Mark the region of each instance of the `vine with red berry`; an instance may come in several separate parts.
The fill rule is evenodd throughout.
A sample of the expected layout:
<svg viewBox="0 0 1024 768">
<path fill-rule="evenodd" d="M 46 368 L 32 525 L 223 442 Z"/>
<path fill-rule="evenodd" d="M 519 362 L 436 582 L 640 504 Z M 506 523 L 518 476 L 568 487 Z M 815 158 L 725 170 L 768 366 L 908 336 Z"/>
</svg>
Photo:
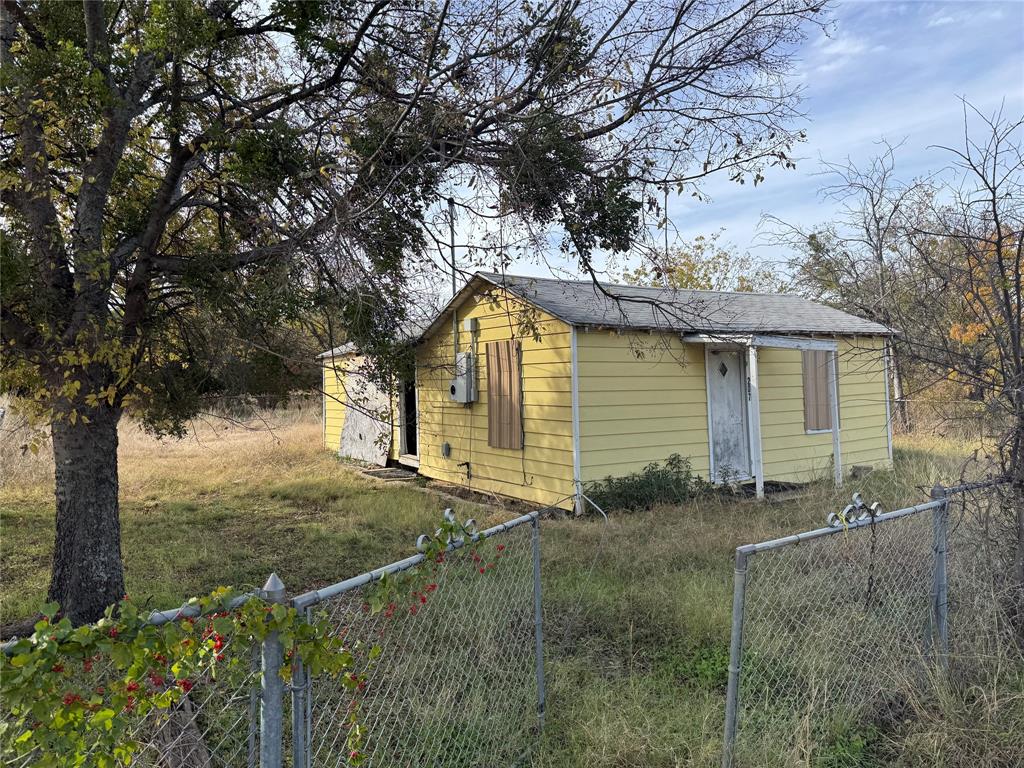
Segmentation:
<svg viewBox="0 0 1024 768">
<path fill-rule="evenodd" d="M 490 546 L 487 539 L 477 533 L 475 520 L 470 519 L 463 523 L 458 520 L 451 509 L 445 509 L 442 521 L 433 535 L 422 534 L 415 545 L 424 558 L 416 565 L 400 572 L 385 572 L 368 592 L 364 609 L 371 614 L 382 613 L 385 618 L 393 618 L 397 613 L 404 612 L 414 616 L 427 604 L 430 597 L 438 588 L 437 578 L 440 568 L 449 562 L 450 554 L 459 549 L 465 549 L 468 567 L 482 575 L 496 569 L 505 549 L 505 545 Z"/>
<path fill-rule="evenodd" d="M 74 627 L 66 618 L 58 618 L 58 605 L 46 605 L 32 635 L 16 641 L 0 658 L 0 689 L 4 710 L 0 725 L 0 746 L 5 754 L 29 757 L 34 766 L 78 765 L 105 768 L 127 764 L 184 703 L 195 686 L 227 693 L 255 684 L 252 648 L 271 632 L 277 632 L 287 660 L 280 673 L 288 681 L 293 659 L 300 659 L 311 674 L 337 677 L 346 688 L 356 690 L 365 684 L 365 673 L 355 673 L 355 649 L 347 647 L 326 617 L 308 621 L 290 607 L 253 598 L 232 609 L 232 591 L 222 588 L 186 604 L 195 616 L 157 625 L 129 597 L 108 609 L 104 618 L 95 624 Z M 352 711 L 348 731 L 350 762 L 359 764 L 364 731 Z M 369 649 L 369 661 L 376 659 L 379 649 Z M 212 698 L 205 701 L 205 709 L 211 709 Z"/>
</svg>

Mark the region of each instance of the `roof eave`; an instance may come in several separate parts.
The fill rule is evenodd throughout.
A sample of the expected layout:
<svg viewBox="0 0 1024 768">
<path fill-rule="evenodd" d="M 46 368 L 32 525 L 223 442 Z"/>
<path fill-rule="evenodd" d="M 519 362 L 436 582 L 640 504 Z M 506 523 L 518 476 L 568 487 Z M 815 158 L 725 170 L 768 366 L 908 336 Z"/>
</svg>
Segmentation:
<svg viewBox="0 0 1024 768">
<path fill-rule="evenodd" d="M 682 334 L 693 333 L 746 334 L 759 333 L 782 334 L 797 336 L 831 335 L 848 337 L 853 336 L 879 336 L 892 337 L 900 335 L 895 331 L 886 328 L 851 330 L 811 330 L 803 329 L 799 330 L 779 328 L 767 330 L 763 327 L 743 328 L 727 328 L 721 327 L 698 329 L 688 329 L 638 324 L 583 323 L 562 319 L 568 324 L 581 330 L 590 331 L 615 331 L 619 332 L 632 331 L 652 333 L 661 333 Z"/>
<path fill-rule="evenodd" d="M 446 304 L 438 313 L 434 319 L 413 342 L 413 346 L 418 346 L 432 336 L 447 320 L 450 312 L 456 311 L 470 294 L 473 286 L 477 281 L 489 282 L 478 273 L 474 273 L 465 284 Z"/>
<path fill-rule="evenodd" d="M 539 308 L 561 322 L 578 329 L 674 333 L 693 332 L 671 327 L 638 324 L 577 322 L 567 317 L 556 308 L 522 293 L 506 283 L 495 281 L 478 271 L 473 274 L 420 335 L 413 341 L 414 346 L 421 344 L 436 333 L 447 320 L 450 313 L 457 310 L 482 283 L 504 290 L 510 295 L 523 302 Z M 854 331 L 840 330 L 815 330 L 773 329 L 767 332 L 764 328 L 746 329 L 732 329 L 718 328 L 704 331 L 712 333 L 745 332 L 754 332 L 799 335 L 830 334 L 840 336 L 871 336 L 894 337 L 899 335 L 896 331 L 874 323 L 874 328 Z"/>
<path fill-rule="evenodd" d="M 455 312 L 471 295 L 475 294 L 477 286 L 482 283 L 501 289 L 522 302 L 535 306 L 570 326 L 575 325 L 571 321 L 561 316 L 550 308 L 532 298 L 525 296 L 506 284 L 492 280 L 480 272 L 476 272 L 445 306 L 414 342 L 414 346 L 422 343 L 435 334 L 447 321 L 450 313 Z"/>
<path fill-rule="evenodd" d="M 357 351 L 354 347 L 351 349 L 345 349 L 346 345 L 342 345 L 328 350 L 327 350 L 317 355 L 314 359 L 319 360 L 329 359 L 343 356 L 355 353 Z"/>
</svg>

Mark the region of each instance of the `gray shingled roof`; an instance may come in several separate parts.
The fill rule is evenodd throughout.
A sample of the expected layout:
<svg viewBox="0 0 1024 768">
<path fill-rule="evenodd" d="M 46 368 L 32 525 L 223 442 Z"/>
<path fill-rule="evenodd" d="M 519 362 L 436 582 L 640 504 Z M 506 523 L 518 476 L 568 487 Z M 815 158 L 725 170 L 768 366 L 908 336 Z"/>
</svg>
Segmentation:
<svg viewBox="0 0 1024 768">
<path fill-rule="evenodd" d="M 601 283 L 601 290 L 591 281 L 573 281 L 478 272 L 474 278 L 502 287 L 571 325 L 644 330 L 668 330 L 684 333 L 739 333 L 889 335 L 893 332 L 884 326 L 842 311 L 790 294 L 763 294 L 740 292 L 723 292 L 627 286 Z M 470 287 L 472 280 L 426 332 L 431 333 L 438 322 Z"/>
<path fill-rule="evenodd" d="M 424 320 L 408 320 L 404 328 L 399 331 L 398 340 L 403 342 L 412 343 L 416 342 L 421 336 L 428 323 Z M 323 359 L 339 357 L 349 354 L 358 354 L 360 350 L 357 344 L 353 342 L 348 342 L 331 349 L 329 349 L 317 355 L 315 359 Z"/>
</svg>

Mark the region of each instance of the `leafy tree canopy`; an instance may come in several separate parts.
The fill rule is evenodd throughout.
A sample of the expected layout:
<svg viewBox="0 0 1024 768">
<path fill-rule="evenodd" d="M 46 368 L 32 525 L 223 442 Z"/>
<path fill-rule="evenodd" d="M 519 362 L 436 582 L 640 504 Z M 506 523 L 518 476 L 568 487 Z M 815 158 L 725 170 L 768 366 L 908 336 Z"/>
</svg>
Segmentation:
<svg viewBox="0 0 1024 768">
<path fill-rule="evenodd" d="M 651 257 L 648 262 L 622 274 L 622 280 L 629 285 L 657 285 L 682 289 L 776 293 L 784 291 L 787 285 L 786 279 L 772 264 L 759 261 L 747 252 L 740 253 L 731 245 L 720 242 L 722 230 L 708 236 L 700 235 L 671 249 L 666 253 Z"/>
<path fill-rule="evenodd" d="M 692 0 L 674 5 L 657 2 L 399 3 L 390 0 L 151 2 L 3 0 L 0 24 L 0 190 L 3 198 L 2 389 L 23 396 L 53 432 L 57 471 L 58 529 L 52 600 L 82 604 L 86 592 L 98 597 L 75 616 L 95 616 L 122 593 L 116 507 L 116 423 L 124 411 L 136 413 L 156 432 L 178 432 L 213 376 L 209 351 L 223 345 L 258 343 L 284 327 L 306 326 L 326 347 L 350 339 L 376 358 L 383 377 L 409 310 L 408 287 L 429 266 L 440 203 L 450 195 L 475 214 L 502 217 L 531 233 L 561 230 L 561 246 L 588 271 L 593 249 L 624 250 L 643 234 L 649 189 L 692 186 L 711 173 L 760 178 L 767 165 L 789 166 L 797 95 L 786 79 L 805 22 L 817 19 L 825 0 Z"/>
</svg>

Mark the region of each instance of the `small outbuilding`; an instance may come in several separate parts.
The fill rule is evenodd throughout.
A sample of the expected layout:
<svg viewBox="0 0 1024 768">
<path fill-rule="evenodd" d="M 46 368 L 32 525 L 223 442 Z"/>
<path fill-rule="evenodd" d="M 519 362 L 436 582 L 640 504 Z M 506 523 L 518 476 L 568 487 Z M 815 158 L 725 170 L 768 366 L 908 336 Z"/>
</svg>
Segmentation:
<svg viewBox="0 0 1024 768">
<path fill-rule="evenodd" d="M 349 346 L 324 353 L 324 447 L 365 461 L 398 463 L 417 468 L 422 475 L 477 490 L 565 508 L 583 508 L 582 492 L 589 482 L 628 474 L 677 453 L 689 459 L 694 472 L 715 483 L 749 483 L 761 496 L 766 482 L 797 483 L 830 476 L 839 485 L 852 466 L 888 467 L 892 459 L 886 348 L 891 332 L 883 326 L 797 296 L 650 288 L 477 272 L 415 341 L 415 377 L 384 393 L 360 373 L 366 362 Z"/>
</svg>

